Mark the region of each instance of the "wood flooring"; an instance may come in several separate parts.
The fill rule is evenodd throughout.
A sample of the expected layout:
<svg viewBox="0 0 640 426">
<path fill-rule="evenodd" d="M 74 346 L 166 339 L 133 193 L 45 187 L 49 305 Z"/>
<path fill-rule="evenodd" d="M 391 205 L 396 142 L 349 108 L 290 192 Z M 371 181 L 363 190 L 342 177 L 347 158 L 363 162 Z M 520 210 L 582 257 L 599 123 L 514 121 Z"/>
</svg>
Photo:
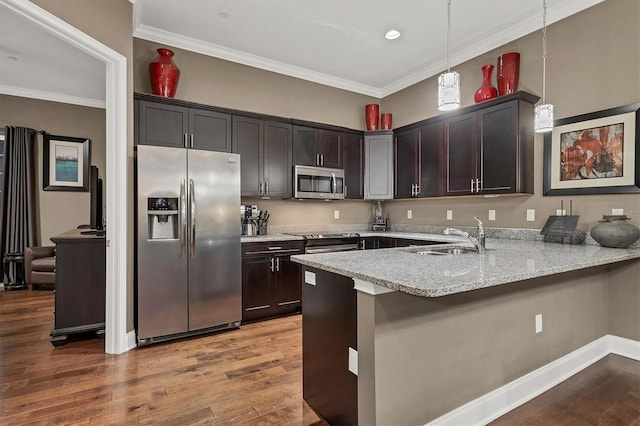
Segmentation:
<svg viewBox="0 0 640 426">
<path fill-rule="evenodd" d="M 69 340 L 66 345 L 56 348 L 50 344 L 49 333 L 53 325 L 53 293 L 49 291 L 0 291 L 0 421 L 1 425 L 227 425 L 327 425 L 302 400 L 301 315 L 244 325 L 241 329 L 135 349 L 121 355 L 104 355 L 104 341 L 91 335 Z M 492 425 L 640 425 L 640 362 L 610 355 L 549 391 L 496 420 Z"/>
</svg>

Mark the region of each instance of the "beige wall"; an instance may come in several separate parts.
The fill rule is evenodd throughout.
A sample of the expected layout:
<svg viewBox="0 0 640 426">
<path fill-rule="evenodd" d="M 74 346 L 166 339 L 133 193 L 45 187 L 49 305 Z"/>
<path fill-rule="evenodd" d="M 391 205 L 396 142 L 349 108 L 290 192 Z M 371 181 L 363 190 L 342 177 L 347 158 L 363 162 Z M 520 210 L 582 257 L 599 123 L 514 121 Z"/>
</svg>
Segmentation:
<svg viewBox="0 0 640 426">
<path fill-rule="evenodd" d="M 169 47 L 175 52 L 174 61 L 181 72 L 175 98 L 221 107 L 330 124 L 356 129 L 364 129 L 364 107 L 367 103 L 380 102 L 374 98 L 250 67 L 168 46 L 134 38 L 134 91 L 142 93 L 151 93 L 148 64 L 158 56 L 156 49 L 160 47 Z"/>
<path fill-rule="evenodd" d="M 640 97 L 640 4 L 637 0 L 607 1 L 548 27 L 547 84 L 547 101 L 554 104 L 556 118 L 562 118 L 638 102 Z M 535 194 L 531 196 L 505 197 L 488 199 L 473 197 L 399 201 L 387 202 L 391 223 L 465 225 L 473 224 L 476 215 L 485 221 L 486 226 L 540 229 L 549 215 L 555 214 L 562 199 L 567 210 L 569 201 L 573 199 L 573 213 L 580 215 L 578 229 L 587 231 L 612 208 L 623 208 L 635 225 L 640 225 L 640 194 L 630 195 L 561 196 L 542 197 L 543 149 L 543 136 L 535 135 Z M 521 53 L 520 89 L 540 95 L 542 91 L 541 31 L 539 31 L 452 68 L 461 74 L 462 106 L 473 105 L 474 92 L 482 83 L 481 65 L 494 64 L 501 53 L 513 51 Z M 394 113 L 394 125 L 399 126 L 415 122 L 438 114 L 436 76 L 382 99 L 382 108 Z M 536 221 L 526 222 L 526 209 L 536 209 Z M 496 209 L 496 221 L 488 222 L 488 209 Z M 446 221 L 446 212 L 453 209 L 453 221 Z M 413 220 L 406 219 L 408 208 L 413 211 Z M 495 69 L 491 80 L 496 86 Z"/>
<path fill-rule="evenodd" d="M 105 110 L 100 109 L 4 95 L 0 95 L 0 124 L 33 128 L 54 135 L 90 138 L 90 163 L 98 167 L 102 176 L 106 176 L 105 149 Z M 39 214 L 38 229 L 38 241 L 43 245 L 53 245 L 49 238 L 76 227 L 77 225 L 89 223 L 90 196 L 88 192 L 43 191 L 42 174 L 43 136 L 38 134 L 37 151 L 37 199 Z"/>
<path fill-rule="evenodd" d="M 607 334 L 615 334 L 610 318 L 615 317 L 625 322 L 626 338 L 640 339 L 640 323 L 638 319 L 639 298 L 628 299 L 620 306 L 621 294 L 638 294 L 640 286 L 637 280 L 626 281 L 624 293 L 611 288 L 619 274 L 637 273 L 640 263 L 636 260 L 625 264 L 594 268 L 530 280 L 518 283 L 438 298 L 422 298 L 398 292 L 375 296 L 358 293 L 359 418 L 363 424 L 423 424 L 559 358 Z M 534 325 L 537 313 L 543 316 L 543 332 L 536 334 Z M 609 312 L 620 307 L 623 311 Z"/>
</svg>

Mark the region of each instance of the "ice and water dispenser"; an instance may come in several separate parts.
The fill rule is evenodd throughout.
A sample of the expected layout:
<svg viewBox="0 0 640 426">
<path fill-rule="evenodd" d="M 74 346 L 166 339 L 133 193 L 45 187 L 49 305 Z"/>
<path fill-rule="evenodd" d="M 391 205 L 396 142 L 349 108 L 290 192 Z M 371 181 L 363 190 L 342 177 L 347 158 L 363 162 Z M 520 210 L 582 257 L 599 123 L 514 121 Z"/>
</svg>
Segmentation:
<svg viewBox="0 0 640 426">
<path fill-rule="evenodd" d="M 179 222 L 178 218 L 179 206 L 178 198 L 159 197 L 147 198 L 148 204 L 147 208 L 148 220 L 148 240 L 178 239 L 179 235 L 178 230 Z"/>
</svg>

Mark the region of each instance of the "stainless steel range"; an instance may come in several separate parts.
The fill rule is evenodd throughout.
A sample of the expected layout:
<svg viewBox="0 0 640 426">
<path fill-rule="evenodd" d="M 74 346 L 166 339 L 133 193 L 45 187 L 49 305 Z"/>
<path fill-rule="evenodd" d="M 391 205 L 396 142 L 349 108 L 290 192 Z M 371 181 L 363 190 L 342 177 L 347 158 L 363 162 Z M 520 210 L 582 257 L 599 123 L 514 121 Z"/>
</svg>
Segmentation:
<svg viewBox="0 0 640 426">
<path fill-rule="evenodd" d="M 305 253 L 308 254 L 324 253 L 344 251 L 358 250 L 359 248 L 360 235 L 356 233 L 291 233 L 288 235 L 302 236 L 305 242 Z"/>
</svg>

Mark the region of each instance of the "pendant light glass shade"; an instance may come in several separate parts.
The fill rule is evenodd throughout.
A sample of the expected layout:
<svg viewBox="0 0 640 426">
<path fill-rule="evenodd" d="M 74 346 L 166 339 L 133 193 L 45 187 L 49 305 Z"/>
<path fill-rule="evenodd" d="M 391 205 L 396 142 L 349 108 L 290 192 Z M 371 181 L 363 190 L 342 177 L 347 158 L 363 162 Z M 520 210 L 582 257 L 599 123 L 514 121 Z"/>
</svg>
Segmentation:
<svg viewBox="0 0 640 426">
<path fill-rule="evenodd" d="M 454 71 L 441 74 L 438 79 L 438 90 L 439 110 L 446 111 L 457 109 L 460 105 L 460 74 Z"/>
<path fill-rule="evenodd" d="M 447 71 L 439 76 L 438 81 L 438 104 L 439 110 L 446 111 L 457 109 L 460 105 L 460 77 L 459 73 L 450 71 L 450 32 L 451 0 L 449 0 L 447 12 L 448 16 L 447 29 Z"/>
<path fill-rule="evenodd" d="M 553 130 L 553 124 L 554 120 L 553 113 L 553 104 L 542 104 L 535 107 L 535 115 L 534 132 L 541 133 L 548 132 Z"/>
</svg>

